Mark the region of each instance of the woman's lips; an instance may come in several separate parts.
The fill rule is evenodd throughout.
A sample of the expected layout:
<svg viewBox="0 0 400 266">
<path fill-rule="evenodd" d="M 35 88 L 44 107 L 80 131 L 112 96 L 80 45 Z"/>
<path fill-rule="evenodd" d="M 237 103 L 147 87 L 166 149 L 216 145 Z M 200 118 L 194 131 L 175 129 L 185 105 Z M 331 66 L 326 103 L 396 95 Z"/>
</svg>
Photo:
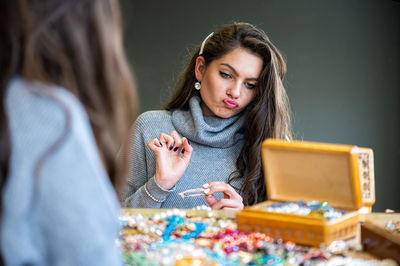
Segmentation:
<svg viewBox="0 0 400 266">
<path fill-rule="evenodd" d="M 230 109 L 233 109 L 239 106 L 239 104 L 235 101 L 231 99 L 227 98 L 226 97 L 223 101 L 226 107 Z"/>
</svg>

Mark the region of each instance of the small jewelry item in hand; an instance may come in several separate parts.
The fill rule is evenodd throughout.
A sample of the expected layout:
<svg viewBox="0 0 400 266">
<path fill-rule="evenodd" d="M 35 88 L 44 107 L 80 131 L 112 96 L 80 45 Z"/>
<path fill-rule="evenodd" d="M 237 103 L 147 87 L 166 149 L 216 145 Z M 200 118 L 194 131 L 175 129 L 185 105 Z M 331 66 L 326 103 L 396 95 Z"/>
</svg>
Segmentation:
<svg viewBox="0 0 400 266">
<path fill-rule="evenodd" d="M 211 190 L 207 187 L 209 186 L 207 183 L 203 185 L 203 188 L 200 188 L 190 189 L 179 193 L 178 195 L 182 197 L 182 199 L 188 198 L 191 197 L 203 196 Z"/>
<path fill-rule="evenodd" d="M 191 197 L 204 196 L 204 189 L 202 188 L 197 188 L 193 189 L 190 189 L 182 192 L 178 194 L 178 195 L 182 197 L 182 199 L 188 198 Z"/>
</svg>

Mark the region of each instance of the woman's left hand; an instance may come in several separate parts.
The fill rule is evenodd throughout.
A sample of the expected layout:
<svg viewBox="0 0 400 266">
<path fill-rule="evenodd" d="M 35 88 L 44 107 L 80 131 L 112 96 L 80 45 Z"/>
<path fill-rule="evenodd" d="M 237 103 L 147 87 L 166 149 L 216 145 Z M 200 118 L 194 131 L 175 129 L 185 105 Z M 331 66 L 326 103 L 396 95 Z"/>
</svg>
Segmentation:
<svg viewBox="0 0 400 266">
<path fill-rule="evenodd" d="M 244 206 L 242 197 L 237 193 L 233 187 L 228 184 L 224 182 L 208 182 L 208 189 L 206 184 L 202 187 L 205 188 L 205 198 L 208 203 L 212 209 L 235 210 L 241 210 Z M 217 201 L 213 193 L 220 192 L 224 193 L 224 198 Z"/>
</svg>

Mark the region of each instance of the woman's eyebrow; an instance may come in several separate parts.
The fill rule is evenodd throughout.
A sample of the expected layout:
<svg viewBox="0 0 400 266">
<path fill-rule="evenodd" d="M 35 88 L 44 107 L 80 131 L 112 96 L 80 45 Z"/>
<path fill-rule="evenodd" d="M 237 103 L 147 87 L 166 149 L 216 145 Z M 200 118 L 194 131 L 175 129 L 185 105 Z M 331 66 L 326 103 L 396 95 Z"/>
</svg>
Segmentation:
<svg viewBox="0 0 400 266">
<path fill-rule="evenodd" d="M 237 76 L 238 76 L 238 72 L 230 65 L 226 63 L 222 63 L 219 65 L 225 66 L 231 69 L 232 72 Z M 259 79 L 257 78 L 247 78 L 247 80 L 252 80 L 256 81 Z"/>
</svg>

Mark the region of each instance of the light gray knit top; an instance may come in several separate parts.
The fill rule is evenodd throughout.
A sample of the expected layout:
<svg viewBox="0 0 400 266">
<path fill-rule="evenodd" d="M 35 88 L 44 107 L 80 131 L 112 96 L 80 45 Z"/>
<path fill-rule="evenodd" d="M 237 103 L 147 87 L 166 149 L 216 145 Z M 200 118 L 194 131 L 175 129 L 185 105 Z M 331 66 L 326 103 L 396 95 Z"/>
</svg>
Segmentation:
<svg viewBox="0 0 400 266">
<path fill-rule="evenodd" d="M 0 230 L 1 249 L 6 265 L 57 266 L 77 265 L 88 266 L 94 265 L 99 266 L 122 265 L 122 257 L 115 243 L 119 229 L 118 217 L 119 207 L 117 197 L 101 161 L 87 114 L 78 99 L 65 89 L 16 78 L 8 86 L 5 100 L 11 143 L 11 156 L 9 162 L 9 175 L 2 194 L 3 208 Z M 51 150 L 60 138 L 60 143 L 55 149 Z M 36 172 L 38 166 L 40 166 L 40 172 Z"/>
<path fill-rule="evenodd" d="M 215 117 L 203 116 L 199 97 L 193 96 L 190 100 L 188 110 L 163 111 L 149 111 L 140 115 L 134 125 L 131 136 L 130 159 L 130 168 L 126 193 L 122 196 L 123 203 L 126 207 L 143 208 L 191 208 L 201 205 L 208 205 L 203 196 L 183 199 L 177 194 L 185 190 L 200 187 L 205 183 L 213 181 L 222 181 L 227 182 L 230 174 L 236 170 L 236 161 L 244 143 L 243 127 L 247 112 L 226 119 Z M 186 137 L 193 148 L 190 164 L 182 177 L 171 190 L 165 190 L 156 183 L 155 176 L 155 154 L 145 145 L 154 138 L 158 138 L 162 132 L 168 134 L 175 129 L 181 137 Z M 232 183 L 233 187 L 240 188 L 243 182 L 243 178 Z M 221 197 L 221 193 L 217 193 L 217 198 Z"/>
</svg>

